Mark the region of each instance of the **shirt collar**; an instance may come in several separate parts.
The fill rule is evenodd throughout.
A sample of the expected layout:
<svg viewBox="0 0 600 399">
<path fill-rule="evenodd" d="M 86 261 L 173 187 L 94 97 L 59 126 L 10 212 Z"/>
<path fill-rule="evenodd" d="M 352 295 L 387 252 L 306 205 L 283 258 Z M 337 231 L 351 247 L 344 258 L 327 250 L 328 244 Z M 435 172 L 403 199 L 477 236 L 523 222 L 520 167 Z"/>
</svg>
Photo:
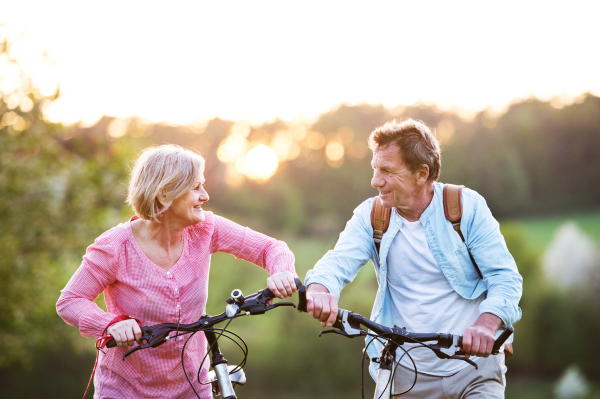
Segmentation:
<svg viewBox="0 0 600 399">
<path fill-rule="evenodd" d="M 441 205 L 441 197 L 443 194 L 441 188 L 443 183 L 435 182 L 433 186 L 434 191 L 434 195 L 431 202 L 422 214 L 419 219 L 420 221 L 424 222 L 428 220 L 436 211 Z"/>
</svg>

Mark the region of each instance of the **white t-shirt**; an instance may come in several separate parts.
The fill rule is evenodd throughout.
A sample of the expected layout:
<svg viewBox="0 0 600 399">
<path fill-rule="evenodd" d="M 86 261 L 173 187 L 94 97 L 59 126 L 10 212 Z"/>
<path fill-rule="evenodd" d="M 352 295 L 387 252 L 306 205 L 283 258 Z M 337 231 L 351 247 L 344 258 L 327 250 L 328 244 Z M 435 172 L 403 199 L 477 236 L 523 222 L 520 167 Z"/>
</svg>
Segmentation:
<svg viewBox="0 0 600 399">
<path fill-rule="evenodd" d="M 466 327 L 473 325 L 479 316 L 478 306 L 484 300 L 484 295 L 474 300 L 467 300 L 453 290 L 434 258 L 426 240 L 424 229 L 420 221 L 410 222 L 403 220 L 402 226 L 392 243 L 387 257 L 388 271 L 388 289 L 391 297 L 393 322 L 397 327 L 405 327 L 409 332 L 430 333 L 449 333 L 461 336 Z M 453 375 L 469 365 L 465 361 L 439 359 L 430 349 L 418 348 L 409 352 L 416 364 L 419 372 L 437 376 Z M 400 363 L 411 369 L 414 367 L 407 355 Z M 397 359 L 404 353 L 400 348 L 397 352 Z M 403 346 L 407 349 L 415 345 L 407 343 Z M 472 360 L 477 359 L 473 355 Z"/>
</svg>

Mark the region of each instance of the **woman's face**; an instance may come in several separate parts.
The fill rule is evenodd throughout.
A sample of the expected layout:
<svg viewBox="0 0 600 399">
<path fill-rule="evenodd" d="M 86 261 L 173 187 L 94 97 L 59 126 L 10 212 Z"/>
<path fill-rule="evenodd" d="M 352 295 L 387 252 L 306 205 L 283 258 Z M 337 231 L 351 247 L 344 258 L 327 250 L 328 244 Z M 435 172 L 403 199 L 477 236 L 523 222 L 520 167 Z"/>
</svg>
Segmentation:
<svg viewBox="0 0 600 399">
<path fill-rule="evenodd" d="M 181 197 L 174 201 L 169 209 L 164 214 L 168 213 L 170 217 L 177 219 L 187 226 L 193 225 L 204 221 L 205 217 L 202 208 L 203 203 L 209 200 L 209 196 L 204 187 L 204 183 L 205 181 L 203 173 L 201 173 L 191 189 Z"/>
</svg>

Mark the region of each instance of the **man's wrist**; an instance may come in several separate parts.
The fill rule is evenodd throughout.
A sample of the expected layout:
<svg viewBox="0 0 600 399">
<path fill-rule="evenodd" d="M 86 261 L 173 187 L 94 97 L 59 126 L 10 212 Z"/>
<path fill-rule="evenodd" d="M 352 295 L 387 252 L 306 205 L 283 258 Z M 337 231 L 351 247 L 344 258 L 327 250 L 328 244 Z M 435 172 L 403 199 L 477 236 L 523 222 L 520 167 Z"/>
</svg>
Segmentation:
<svg viewBox="0 0 600 399">
<path fill-rule="evenodd" d="M 474 325 L 477 326 L 483 327 L 491 331 L 495 334 L 500 328 L 503 324 L 502 319 L 496 315 L 491 313 L 482 313 L 477 320 Z"/>
<path fill-rule="evenodd" d="M 330 291 L 324 285 L 317 283 L 310 283 L 307 288 L 307 292 L 316 293 L 330 293 Z"/>
</svg>

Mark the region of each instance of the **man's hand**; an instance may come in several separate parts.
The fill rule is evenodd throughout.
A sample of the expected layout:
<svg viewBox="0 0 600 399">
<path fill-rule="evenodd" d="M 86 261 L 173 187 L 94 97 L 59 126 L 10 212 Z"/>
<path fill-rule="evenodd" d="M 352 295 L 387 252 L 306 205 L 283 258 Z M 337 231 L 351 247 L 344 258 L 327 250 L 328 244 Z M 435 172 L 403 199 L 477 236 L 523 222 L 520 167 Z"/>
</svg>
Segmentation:
<svg viewBox="0 0 600 399">
<path fill-rule="evenodd" d="M 307 311 L 311 316 L 320 321 L 323 327 L 327 326 L 330 327 L 335 323 L 338 311 L 338 305 L 335 296 L 329 292 L 327 288 L 321 284 L 313 283 L 308 286 L 306 294 L 307 302 Z"/>
<path fill-rule="evenodd" d="M 462 342 L 463 348 L 467 358 L 471 355 L 487 358 L 490 354 L 493 348 L 496 333 L 503 323 L 499 317 L 490 313 L 482 313 L 474 325 L 466 328 L 463 334 L 463 340 Z"/>
<path fill-rule="evenodd" d="M 292 296 L 296 292 L 297 288 L 294 280 L 295 276 L 290 272 L 286 271 L 284 272 L 276 273 L 267 278 L 267 286 L 270 290 L 277 298 L 281 299 Z"/>
</svg>

